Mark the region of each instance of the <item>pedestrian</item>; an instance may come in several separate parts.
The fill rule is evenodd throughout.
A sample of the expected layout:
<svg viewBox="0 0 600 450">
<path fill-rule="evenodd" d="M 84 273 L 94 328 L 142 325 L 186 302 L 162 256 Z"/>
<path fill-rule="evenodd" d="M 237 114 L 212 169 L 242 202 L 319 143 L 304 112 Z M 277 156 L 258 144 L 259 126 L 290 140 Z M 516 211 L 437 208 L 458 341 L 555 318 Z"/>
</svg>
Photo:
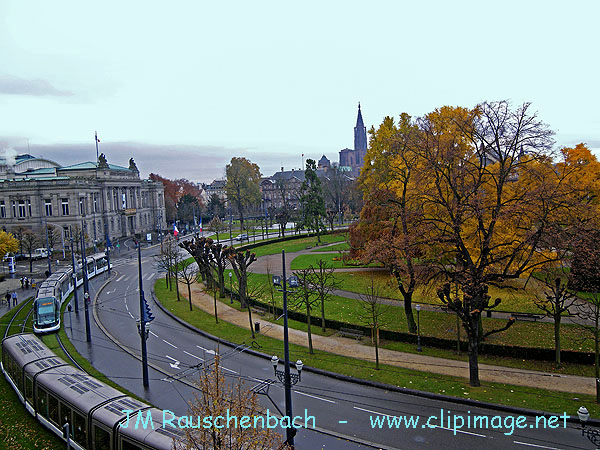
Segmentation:
<svg viewBox="0 0 600 450">
<path fill-rule="evenodd" d="M 25 289 L 29 289 L 29 280 L 26 276 L 24 282 L 25 286 Z"/>
<path fill-rule="evenodd" d="M 25 288 L 24 287 L 24 277 L 21 277 L 20 279 L 21 289 Z"/>
<path fill-rule="evenodd" d="M 15 291 L 13 291 L 12 296 L 13 303 L 13 307 L 18 305 L 18 299 L 17 292 Z"/>
<path fill-rule="evenodd" d="M 8 307 L 10 308 L 10 305 L 11 295 L 7 289 L 5 296 L 5 299 Z"/>
</svg>

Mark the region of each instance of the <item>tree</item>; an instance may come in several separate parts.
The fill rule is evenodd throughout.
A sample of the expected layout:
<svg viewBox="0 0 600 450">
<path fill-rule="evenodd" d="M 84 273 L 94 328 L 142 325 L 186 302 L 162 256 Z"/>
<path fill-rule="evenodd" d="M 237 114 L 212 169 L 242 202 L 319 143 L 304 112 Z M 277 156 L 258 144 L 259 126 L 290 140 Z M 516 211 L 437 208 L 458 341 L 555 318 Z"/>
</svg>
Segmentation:
<svg viewBox="0 0 600 450">
<path fill-rule="evenodd" d="M 19 249 L 19 241 L 10 233 L 4 231 L 0 231 L 0 259 L 4 258 L 9 252 L 17 252 Z"/>
<path fill-rule="evenodd" d="M 27 229 L 20 225 L 13 229 L 13 236 L 17 239 L 19 247 L 18 249 L 19 253 L 23 254 L 23 240 L 24 234 L 26 230 Z"/>
<path fill-rule="evenodd" d="M 221 298 L 225 298 L 225 277 L 224 275 L 228 260 L 227 254 L 228 256 L 228 246 L 218 243 L 215 244 L 213 240 L 209 238 L 206 242 L 211 256 L 212 257 L 211 261 L 214 268 L 217 274 L 217 281 L 219 288 Z"/>
<path fill-rule="evenodd" d="M 151 173 L 148 177 L 154 181 L 158 181 L 162 183 L 164 187 L 164 193 L 166 216 L 166 220 L 169 222 L 177 221 L 179 212 L 178 207 L 179 202 L 183 196 L 188 195 L 196 199 L 200 208 L 203 204 L 202 201 L 201 192 L 196 184 L 186 179 L 181 179 L 171 180 L 163 177 L 157 174 Z"/>
<path fill-rule="evenodd" d="M 157 255 L 153 257 L 155 266 L 160 270 L 166 272 L 165 281 L 168 288 L 172 290 L 173 267 L 177 258 L 178 249 L 176 240 L 172 235 L 168 235 L 162 240 L 160 252 Z"/>
<path fill-rule="evenodd" d="M 235 157 L 231 159 L 231 163 L 226 166 L 226 175 L 227 179 L 226 186 L 227 200 L 236 207 L 240 216 L 240 231 L 244 231 L 244 212 L 247 208 L 260 202 L 260 181 L 261 175 L 258 165 L 251 162 L 245 158 L 241 157 Z"/>
<path fill-rule="evenodd" d="M 237 421 L 245 417 L 250 417 L 250 425 L 256 424 L 255 417 L 259 418 L 262 414 L 256 392 L 245 389 L 243 381 L 239 378 L 236 383 L 226 381 L 220 365 L 220 360 L 217 353 L 212 368 L 204 367 L 201 372 L 197 393 L 193 402 L 190 407 L 189 416 L 195 418 L 236 417 L 236 426 L 221 426 L 215 422 L 211 428 L 190 426 L 185 428 L 184 437 L 175 443 L 175 450 L 203 450 L 209 448 L 215 450 L 273 450 L 282 448 L 282 437 L 266 426 L 237 426 Z"/>
<path fill-rule="evenodd" d="M 187 261 L 183 261 L 180 266 L 179 274 L 187 286 L 188 294 L 189 306 L 191 312 L 192 310 L 192 300 L 191 285 L 197 281 L 198 275 L 198 267 L 195 262 Z M 215 312 L 215 319 L 216 317 L 216 309 Z"/>
<path fill-rule="evenodd" d="M 361 310 L 359 314 L 360 321 L 367 326 L 371 328 L 372 334 L 372 341 L 375 347 L 376 365 L 376 370 L 379 370 L 379 329 L 385 325 L 390 310 L 388 305 L 381 303 L 381 299 L 379 289 L 373 277 L 371 277 L 370 284 L 367 288 L 367 292 L 359 294 L 358 304 Z"/>
<path fill-rule="evenodd" d="M 59 244 L 57 243 L 61 242 L 62 237 L 61 230 L 57 227 L 53 225 L 46 225 L 47 234 L 48 242 L 48 246 L 51 248 L 49 249 L 53 249 Z M 42 238 L 45 240 L 46 235 Z"/>
<path fill-rule="evenodd" d="M 191 226 L 195 226 L 197 217 L 199 217 L 201 207 L 198 198 L 197 198 L 190 194 L 183 194 L 177 202 L 177 211 L 178 219 L 184 223 L 186 223 Z"/>
<path fill-rule="evenodd" d="M 309 353 L 314 354 L 312 341 L 311 320 L 311 312 L 318 303 L 319 300 L 317 292 L 312 288 L 314 271 L 312 267 L 295 271 L 292 273 L 299 279 L 298 288 L 291 293 L 291 304 L 292 308 L 303 309 L 305 313 L 306 318 L 308 342 L 309 346 Z"/>
<path fill-rule="evenodd" d="M 207 206 L 207 210 L 208 214 L 214 218 L 220 218 L 225 216 L 225 202 L 217 194 L 213 193 L 209 199 Z"/>
<path fill-rule="evenodd" d="M 225 253 L 230 262 L 238 283 L 238 293 L 242 309 L 243 307 L 247 308 L 251 333 L 253 340 L 255 336 L 252 319 L 251 299 L 248 293 L 248 268 L 256 259 L 256 255 L 248 250 L 244 251 L 239 251 L 232 247 L 227 247 Z"/>
<path fill-rule="evenodd" d="M 322 221 L 326 214 L 321 184 L 316 172 L 316 165 L 315 161 L 311 159 L 307 159 L 306 163 L 305 178 L 303 184 L 302 182 L 300 201 L 302 209 L 302 219 L 300 226 L 316 232 L 318 245 L 321 243 L 320 236 L 320 232 L 324 227 Z"/>
<path fill-rule="evenodd" d="M 327 210 L 327 217 L 333 232 L 333 224 L 336 219 L 340 217 L 347 206 L 348 206 L 353 194 L 352 191 L 356 190 L 356 185 L 339 167 L 332 167 L 327 170 L 325 178 L 323 180 L 323 191 L 325 203 Z"/>
<path fill-rule="evenodd" d="M 22 242 L 23 250 L 29 255 L 29 259 L 30 273 L 32 272 L 32 254 L 34 249 L 38 247 L 39 243 L 39 237 L 30 230 L 26 230 L 23 234 Z"/>
<path fill-rule="evenodd" d="M 216 234 L 216 238 L 218 244 L 220 240 L 219 236 L 219 233 L 227 228 L 226 224 L 217 216 L 215 215 L 211 221 L 209 222 L 208 229 Z"/>
<path fill-rule="evenodd" d="M 334 273 L 335 270 L 333 266 L 329 266 L 321 258 L 316 266 L 310 266 L 312 271 L 311 281 L 312 283 L 312 287 L 317 294 L 318 300 L 320 304 L 321 314 L 321 321 L 322 331 L 326 331 L 325 318 L 325 303 L 331 296 L 334 290 L 339 288 L 339 284 L 336 279 Z"/>
</svg>

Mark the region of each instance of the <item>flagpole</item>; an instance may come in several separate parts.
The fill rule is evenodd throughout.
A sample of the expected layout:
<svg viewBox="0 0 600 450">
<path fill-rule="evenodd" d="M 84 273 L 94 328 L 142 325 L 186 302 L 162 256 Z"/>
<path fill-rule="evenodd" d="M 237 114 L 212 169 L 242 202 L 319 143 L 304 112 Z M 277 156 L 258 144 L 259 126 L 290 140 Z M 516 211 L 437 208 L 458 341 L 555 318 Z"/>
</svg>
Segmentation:
<svg viewBox="0 0 600 450">
<path fill-rule="evenodd" d="M 99 159 L 98 142 L 97 131 L 95 131 L 95 136 L 96 150 L 97 156 L 96 161 L 98 164 Z"/>
</svg>

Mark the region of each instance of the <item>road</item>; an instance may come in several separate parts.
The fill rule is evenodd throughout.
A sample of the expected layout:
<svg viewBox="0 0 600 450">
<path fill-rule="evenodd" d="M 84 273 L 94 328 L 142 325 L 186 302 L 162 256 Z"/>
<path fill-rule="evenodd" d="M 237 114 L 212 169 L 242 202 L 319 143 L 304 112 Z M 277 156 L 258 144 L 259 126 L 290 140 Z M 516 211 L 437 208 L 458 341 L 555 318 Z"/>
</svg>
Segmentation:
<svg viewBox="0 0 600 450">
<path fill-rule="evenodd" d="M 559 449 L 594 448 L 572 424 L 563 429 L 561 418 L 558 429 L 538 429 L 529 417 L 525 429 L 516 429 L 510 434 L 511 417 L 505 413 L 388 391 L 330 378 L 305 371 L 300 382 L 293 390 L 294 414 L 315 416 L 315 427 L 339 438 L 349 437 L 354 443 L 309 430 L 301 430 L 296 438 L 297 449 L 324 449 L 369 448 L 355 443 L 361 441 L 376 448 L 422 449 L 438 448 L 453 449 L 495 449 L 516 448 Z M 199 365 L 210 363 L 218 351 L 226 378 L 236 381 L 242 379 L 248 389 L 275 378 L 269 361 L 246 353 L 243 346 L 237 349 L 222 346 L 183 327 L 151 303 L 155 319 L 151 324 L 149 338 L 147 342 L 149 361 L 156 369 L 150 371 L 150 389 L 145 392 L 141 385 L 141 364 L 111 342 L 94 323 L 92 333 L 94 342 L 89 347 L 85 342 L 81 326 L 83 313 L 74 321 L 73 340 L 78 349 L 89 356 L 94 366 L 131 391 L 146 398 L 159 407 L 171 410 L 178 414 L 186 414 L 189 400 L 193 398 L 194 389 L 179 380 L 192 382 L 197 376 Z M 114 262 L 117 274 L 97 297 L 97 317 L 102 325 L 123 347 L 139 355 L 140 341 L 135 322 L 139 313 L 138 267 L 136 259 L 117 257 Z M 260 395 L 261 405 L 274 411 L 273 401 L 281 411 L 285 410 L 283 390 L 281 383 L 272 383 L 268 389 L 269 398 Z M 151 288 L 158 275 L 154 268 L 150 249 L 143 252 L 143 287 L 148 300 Z M 394 416 L 420 416 L 417 427 L 408 427 L 403 420 L 397 428 L 371 426 L 373 421 L 390 419 Z M 467 420 L 475 415 L 498 416 L 502 423 L 497 429 L 467 427 Z M 466 426 L 455 433 L 452 429 L 455 420 L 458 424 L 462 418 Z M 105 280 L 94 280 L 94 290 Z M 446 418 L 442 426 L 440 422 L 441 410 Z M 438 417 L 429 421 L 430 427 L 425 423 L 430 415 Z"/>
</svg>

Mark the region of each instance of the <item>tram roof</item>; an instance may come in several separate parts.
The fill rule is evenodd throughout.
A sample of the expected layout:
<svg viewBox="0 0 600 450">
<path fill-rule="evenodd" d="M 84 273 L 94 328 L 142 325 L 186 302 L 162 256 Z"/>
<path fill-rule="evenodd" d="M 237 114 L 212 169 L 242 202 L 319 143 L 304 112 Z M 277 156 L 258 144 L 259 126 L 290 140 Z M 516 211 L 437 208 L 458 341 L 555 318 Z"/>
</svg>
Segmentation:
<svg viewBox="0 0 600 450">
<path fill-rule="evenodd" d="M 21 368 L 29 363 L 36 361 L 54 357 L 60 360 L 57 355 L 45 346 L 37 337 L 32 334 L 18 334 L 5 338 L 2 342 L 4 351 L 8 352 Z"/>
<path fill-rule="evenodd" d="M 152 408 L 150 411 L 154 429 L 148 425 L 147 428 L 139 425 L 135 428 L 135 421 L 137 417 L 131 418 L 127 428 L 120 427 L 120 433 L 124 436 L 132 438 L 143 443 L 151 448 L 171 448 L 173 438 L 179 438 L 185 436 L 181 429 L 170 426 L 162 427 L 163 421 L 163 410 Z M 146 419 L 147 412 L 143 411 L 143 417 Z"/>
</svg>

